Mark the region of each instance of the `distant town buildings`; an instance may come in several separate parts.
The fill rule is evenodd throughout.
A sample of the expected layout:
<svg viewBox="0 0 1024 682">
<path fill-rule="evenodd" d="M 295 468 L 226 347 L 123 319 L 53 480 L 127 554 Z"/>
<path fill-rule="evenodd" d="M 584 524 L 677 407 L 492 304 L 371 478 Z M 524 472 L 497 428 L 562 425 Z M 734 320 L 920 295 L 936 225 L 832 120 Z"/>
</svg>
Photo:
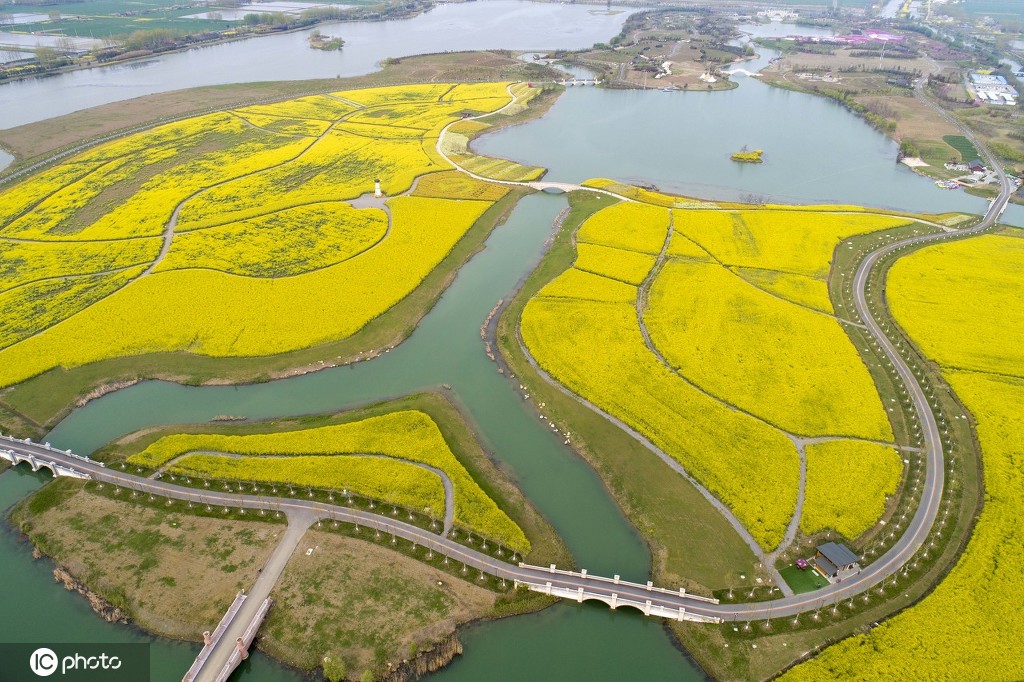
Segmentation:
<svg viewBox="0 0 1024 682">
<path fill-rule="evenodd" d="M 905 36 L 889 33 L 879 30 L 869 29 L 860 32 L 846 35 L 828 36 L 788 36 L 781 39 L 805 43 L 818 43 L 838 45 L 861 46 L 875 45 L 886 43 L 901 43 L 905 41 Z"/>
<path fill-rule="evenodd" d="M 793 10 L 776 8 L 772 8 L 757 12 L 757 16 L 761 18 L 779 22 L 792 21 L 799 18 L 799 14 Z"/>
<path fill-rule="evenodd" d="M 998 75 L 975 73 L 971 73 L 967 88 L 975 99 L 983 103 L 1014 106 L 1019 95 L 1016 89 L 1006 81 L 1005 77 Z"/>
</svg>

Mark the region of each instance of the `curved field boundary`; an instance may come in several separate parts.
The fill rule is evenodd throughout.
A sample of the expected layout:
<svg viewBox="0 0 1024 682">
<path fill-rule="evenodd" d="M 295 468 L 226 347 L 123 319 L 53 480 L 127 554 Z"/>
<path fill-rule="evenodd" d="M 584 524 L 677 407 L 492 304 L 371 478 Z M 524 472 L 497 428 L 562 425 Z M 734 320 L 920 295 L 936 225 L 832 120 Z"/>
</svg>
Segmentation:
<svg viewBox="0 0 1024 682">
<path fill-rule="evenodd" d="M 318 456 L 329 457 L 337 456 L 346 457 L 373 458 L 397 461 L 424 469 L 436 475 L 441 479 L 445 496 L 445 512 L 443 522 L 444 535 L 448 534 L 454 525 L 455 503 L 453 482 L 447 473 L 436 467 L 421 462 L 379 454 L 363 453 L 326 453 Z M 167 461 L 148 477 L 151 480 L 159 480 L 175 463 L 192 455 L 211 455 L 225 457 L 233 459 L 260 458 L 289 459 L 300 455 L 243 455 L 235 453 L 217 451 L 195 450 L 182 453 Z M 284 481 L 280 485 L 287 485 Z"/>
</svg>

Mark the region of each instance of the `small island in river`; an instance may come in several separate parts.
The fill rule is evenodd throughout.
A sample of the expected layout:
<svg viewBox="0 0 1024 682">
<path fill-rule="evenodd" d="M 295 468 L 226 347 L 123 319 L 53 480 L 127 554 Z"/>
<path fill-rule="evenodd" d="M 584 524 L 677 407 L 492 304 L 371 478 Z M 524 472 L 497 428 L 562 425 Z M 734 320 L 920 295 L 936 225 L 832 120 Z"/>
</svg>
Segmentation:
<svg viewBox="0 0 1024 682">
<path fill-rule="evenodd" d="M 344 46 L 345 42 L 342 38 L 329 36 L 322 34 L 319 30 L 314 30 L 309 37 L 309 46 L 314 49 L 329 51 L 335 51 L 339 50 Z"/>
<path fill-rule="evenodd" d="M 734 161 L 744 163 L 763 163 L 763 150 L 755 150 L 749 151 L 744 148 L 744 149 L 731 155 L 731 159 Z"/>
</svg>

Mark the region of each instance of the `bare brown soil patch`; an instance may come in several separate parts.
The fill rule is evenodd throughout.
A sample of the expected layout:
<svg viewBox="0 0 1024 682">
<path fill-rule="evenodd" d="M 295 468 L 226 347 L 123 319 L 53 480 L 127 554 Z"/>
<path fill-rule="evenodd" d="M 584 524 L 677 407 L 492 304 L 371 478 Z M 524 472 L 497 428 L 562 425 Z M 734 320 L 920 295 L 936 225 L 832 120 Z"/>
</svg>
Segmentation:
<svg viewBox="0 0 1024 682">
<path fill-rule="evenodd" d="M 396 664 L 455 631 L 458 625 L 487 615 L 493 607 L 495 594 L 472 583 L 456 579 L 430 566 L 375 544 L 313 529 L 304 538 L 290 560 L 271 597 L 276 601 L 262 630 L 260 647 L 274 656 L 306 670 L 320 665 L 325 655 L 344 658 L 349 675 L 356 678 L 363 670 L 381 670 Z"/>
<path fill-rule="evenodd" d="M 113 499 L 84 490 L 79 483 L 64 484 L 68 488 L 62 501 L 31 517 L 20 507 L 13 519 L 27 532 L 38 548 L 110 602 L 126 610 L 137 624 L 154 633 L 174 638 L 201 640 L 203 630 L 214 628 L 239 590 L 249 588 L 285 526 L 278 524 L 230 521 L 163 510 Z"/>
</svg>

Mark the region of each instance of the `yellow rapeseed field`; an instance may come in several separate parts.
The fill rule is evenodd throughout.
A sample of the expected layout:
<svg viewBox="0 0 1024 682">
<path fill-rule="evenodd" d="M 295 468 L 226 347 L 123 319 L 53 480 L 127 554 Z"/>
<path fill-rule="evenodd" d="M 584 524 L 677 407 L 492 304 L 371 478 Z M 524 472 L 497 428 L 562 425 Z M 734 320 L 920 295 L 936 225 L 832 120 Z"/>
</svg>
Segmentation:
<svg viewBox="0 0 1024 682">
<path fill-rule="evenodd" d="M 509 186 L 480 181 L 464 173 L 456 171 L 445 171 L 420 176 L 413 194 L 417 196 L 456 199 L 470 199 L 490 201 L 497 201 L 507 194 L 510 190 Z"/>
<path fill-rule="evenodd" d="M 452 481 L 455 491 L 455 517 L 457 522 L 485 535 L 524 552 L 530 545 L 521 530 L 482 489 L 452 452 L 434 421 L 425 412 L 406 410 L 343 424 L 276 433 L 232 436 L 212 434 L 176 434 L 161 438 L 131 458 L 130 462 L 156 467 L 186 453 L 225 453 L 247 455 L 328 456 L 350 454 L 371 454 L 426 464 L 444 471 Z M 275 473 L 300 476 L 300 466 L 282 468 L 283 465 L 258 465 L 254 459 L 245 459 L 242 466 L 219 463 L 219 467 L 232 466 L 241 479 L 248 479 L 247 469 L 252 468 L 257 480 L 270 481 Z M 342 470 L 330 470 L 327 464 L 307 472 L 307 480 L 315 480 L 315 475 L 332 476 L 307 484 L 325 487 L 337 486 Z M 376 475 L 381 480 L 374 484 L 382 488 L 395 481 L 386 477 L 390 469 L 381 469 Z M 366 482 L 373 478 L 372 465 L 361 466 L 360 481 Z M 413 506 L 433 505 L 437 500 L 429 498 Z M 276 479 L 286 484 L 290 479 Z"/>
<path fill-rule="evenodd" d="M 765 291 L 797 304 L 830 314 L 834 312 L 829 293 L 828 284 L 825 280 L 781 271 L 756 268 L 737 268 L 732 270 L 745 280 Z"/>
<path fill-rule="evenodd" d="M 175 235 L 168 253 L 156 271 L 195 268 L 208 268 L 228 273 L 262 277 L 278 277 L 300 274 L 342 262 L 368 249 L 382 240 L 387 232 L 387 215 L 381 209 L 356 209 L 344 202 L 325 202 L 302 206 L 227 225 L 190 231 Z"/>
<path fill-rule="evenodd" d="M 268 131 L 285 135 L 305 137 L 316 137 L 322 134 L 332 125 L 331 121 L 293 117 L 282 117 L 252 112 L 233 111 L 233 113 L 254 126 Z"/>
<path fill-rule="evenodd" d="M 872 527 L 883 515 L 887 498 L 897 491 L 904 467 L 901 457 L 894 448 L 865 441 L 836 440 L 806 445 L 807 474 L 803 512 L 800 522 L 801 531 L 808 535 L 829 529 L 837 531 L 852 541 Z"/>
<path fill-rule="evenodd" d="M 239 458 L 206 454 L 197 454 L 184 457 L 169 468 L 171 472 L 192 477 L 236 481 L 248 481 L 284 486 L 309 487 L 347 491 L 428 514 L 439 519 L 444 515 L 444 492 L 442 480 L 436 474 L 415 465 L 394 459 L 338 455 L 324 456 L 259 456 Z"/>
<path fill-rule="evenodd" d="M 579 243 L 577 247 L 577 258 L 574 264 L 574 268 L 584 271 L 623 281 L 637 286 L 647 277 L 655 263 L 655 256 L 626 250 L 603 246 L 597 244 Z"/>
<path fill-rule="evenodd" d="M 0 293 L 0 310 L 3 314 L 0 318 L 0 350 L 29 342 L 45 334 L 52 326 L 113 294 L 140 274 L 143 268 L 137 267 L 104 274 L 84 275 L 35 281 Z"/>
<path fill-rule="evenodd" d="M 928 247 L 897 262 L 889 276 L 889 298 L 899 321 L 928 355 L 942 363 L 946 379 L 975 419 L 982 452 L 985 496 L 984 506 L 962 557 L 934 591 L 917 604 L 866 633 L 849 638 L 825 650 L 820 656 L 791 670 L 783 679 L 794 682 L 827 679 L 888 680 L 907 679 L 1014 681 L 1024 679 L 1024 645 L 1019 634 L 1024 628 L 1024 609 L 1019 607 L 1024 563 L 1024 469 L 1020 460 L 1024 449 L 1024 369 L 1019 339 L 1024 338 L 1024 319 L 1017 304 L 1024 289 L 1020 261 L 1024 231 L 1014 230 L 1001 235 L 989 235 Z"/>
<path fill-rule="evenodd" d="M 380 178 L 384 192 L 390 196 L 408 190 L 417 175 L 439 169 L 425 155 L 418 139 L 402 140 L 378 140 L 333 130 L 289 163 L 269 168 L 211 188 L 188 201 L 180 211 L 179 229 L 186 230 L 241 219 L 317 201 L 353 199 L 374 189 L 374 180 Z M 262 202 L 253 202 L 252 197 L 263 197 Z"/>
<path fill-rule="evenodd" d="M 523 313 L 521 325 L 523 340 L 540 365 L 558 381 L 638 431 L 679 462 L 708 489 L 730 506 L 758 543 L 769 550 L 778 544 L 794 511 L 799 477 L 799 460 L 794 445 L 777 430 L 711 399 L 666 368 L 644 345 L 633 304 L 539 297 L 532 298 Z"/>
<path fill-rule="evenodd" d="M 854 214 L 758 209 L 741 211 L 676 211 L 675 230 L 681 232 L 707 250 L 718 260 L 726 265 L 776 270 L 823 279 L 827 277 L 834 249 L 841 240 L 849 236 L 904 225 L 911 221 L 905 218 L 867 213 Z"/>
<path fill-rule="evenodd" d="M 452 170 L 435 148 L 439 131 L 465 113 L 495 111 L 511 101 L 506 83 L 465 85 L 437 84 L 343 92 L 213 113 L 164 125 L 102 144 L 0 192 L 0 254 L 5 260 L 0 283 L 6 314 L 0 332 L 0 385 L 8 385 L 57 366 L 71 367 L 115 356 L 175 350 L 223 356 L 276 354 L 350 336 L 410 293 L 508 188 L 446 173 L 425 181 L 421 195 L 399 198 L 421 175 Z M 378 177 L 388 197 L 390 216 L 379 208 L 354 208 L 345 202 L 371 192 Z M 501 160 L 486 160 L 514 173 L 519 165 Z M 166 241 L 170 250 L 157 263 Z"/>
<path fill-rule="evenodd" d="M 800 307 L 765 293 L 718 264 L 673 259 L 661 270 L 651 288 L 645 319 L 652 341 L 669 363 L 702 389 L 789 432 L 808 436 L 843 435 L 880 440 L 893 438 L 886 414 L 866 367 L 838 322 L 833 317 Z"/>
<path fill-rule="evenodd" d="M 332 122 L 358 109 L 357 105 L 351 101 L 347 102 L 339 96 L 332 95 L 314 95 L 276 103 L 256 105 L 235 110 L 244 117 L 251 115 L 301 119 L 315 119 Z M 353 93 L 338 93 L 338 95 L 344 95 Z"/>
<path fill-rule="evenodd" d="M 1024 327 L 1024 230 L 1012 229 L 1004 232 L 930 247 L 900 260 L 892 267 L 889 277 L 890 286 L 901 294 L 890 298 L 890 306 L 896 319 L 920 345 L 925 355 L 945 366 L 1002 374 L 1019 375 L 1024 364 L 1024 346 L 1019 331 Z M 965 330 L 959 335 L 950 330 Z"/>
<path fill-rule="evenodd" d="M 679 231 L 674 230 L 667 250 L 667 255 L 690 258 L 701 260 L 708 260 L 712 257 L 707 252 Z"/>
<path fill-rule="evenodd" d="M 281 163 L 293 158 L 310 146 L 312 140 L 278 135 L 250 128 L 237 118 L 223 114 L 205 116 L 195 123 L 196 131 L 183 131 L 187 136 L 180 145 L 170 142 L 109 161 L 90 174 L 52 194 L 19 219 L 0 231 L 0 236 L 28 239 L 61 239 L 103 240 L 162 235 L 177 205 L 191 195 L 212 184 L 244 175 L 264 167 Z M 204 145 L 220 144 L 226 138 L 234 143 L 227 149 L 203 151 Z M 121 196 L 123 184 L 136 185 L 126 198 Z M 117 192 L 117 198 L 111 202 L 106 199 L 108 192 Z"/>
<path fill-rule="evenodd" d="M 508 160 L 463 153 L 449 153 L 449 155 L 456 163 L 470 172 L 480 176 L 500 181 L 527 182 L 539 180 L 545 173 L 545 168 L 524 165 Z"/>
<path fill-rule="evenodd" d="M 605 178 L 596 178 L 583 181 L 583 186 L 604 189 L 619 195 L 645 204 L 670 208 L 676 207 L 687 208 L 715 208 L 719 205 L 714 202 L 705 201 L 669 195 L 635 186 L 625 184 Z"/>
<path fill-rule="evenodd" d="M 25 239 L 62 238 L 75 230 L 61 228 L 67 225 L 79 210 L 95 199 L 110 186 L 127 180 L 148 166 L 173 157 L 176 153 L 173 149 L 155 148 L 131 158 L 120 158 L 105 162 L 97 169 L 78 180 L 58 189 L 35 205 L 27 212 L 3 227 L 0 235 L 10 238 Z"/>
<path fill-rule="evenodd" d="M 415 84 L 335 92 L 334 96 L 365 106 L 389 106 L 395 103 L 404 102 L 418 102 L 435 103 L 440 101 L 455 89 L 455 85 L 447 83 L 439 84 Z"/>
<path fill-rule="evenodd" d="M 109 357 L 178 350 L 213 356 L 251 356 L 281 353 L 349 336 L 406 296 L 449 252 L 490 204 L 486 202 L 399 197 L 389 200 L 393 217 L 391 233 L 380 244 L 342 263 L 296 277 L 270 279 L 243 277 L 210 270 L 191 269 L 160 272 L 141 278 L 80 313 L 6 350 L 0 358 L 0 385 L 8 385 L 58 365 L 75 366 Z"/>
<path fill-rule="evenodd" d="M 618 280 L 579 270 L 575 268 L 570 268 L 546 285 L 537 295 L 547 298 L 563 298 L 599 301 L 635 303 L 638 293 L 637 287 Z"/>
<path fill-rule="evenodd" d="M 0 204 L 0 232 L 17 217 L 55 192 L 79 180 L 103 164 L 103 160 L 95 159 L 93 160 L 78 160 L 74 162 L 67 162 L 46 170 L 33 177 L 31 182 L 17 184 L 3 192 L 3 200 Z"/>
<path fill-rule="evenodd" d="M 0 292 L 36 281 L 69 276 L 97 274 L 139 265 L 148 265 L 159 254 L 161 239 L 155 238 L 115 241 L 81 242 L 56 241 L 36 242 L 12 241 L 0 238 Z"/>
<path fill-rule="evenodd" d="M 520 325 L 524 342 L 538 363 L 559 382 L 633 428 L 680 462 L 696 479 L 726 503 L 764 548 L 776 546 L 793 512 L 798 480 L 796 448 L 783 430 L 797 435 L 887 441 L 893 438 L 887 415 L 866 367 L 832 312 L 826 280 L 835 246 L 846 236 L 906 224 L 910 219 L 841 207 L 791 210 L 738 205 L 719 211 L 716 204 L 656 193 L 600 178 L 583 183 L 634 198 L 599 211 L 583 223 L 576 234 L 577 258 L 573 266 L 542 288 L 524 309 Z M 889 468 L 880 463 L 869 471 L 862 467 L 868 456 L 851 461 L 862 443 L 813 447 L 815 491 L 820 484 L 822 452 L 851 465 L 839 474 L 861 486 L 845 517 L 813 496 L 806 512 L 805 527 L 833 527 L 856 537 L 877 519 L 886 496 L 897 486 L 902 469 L 891 448 L 871 443 L 865 447 L 890 454 Z M 665 260 L 645 298 L 644 322 L 654 347 L 648 348 L 637 317 L 638 288 L 663 246 L 672 226 Z"/>
<path fill-rule="evenodd" d="M 455 123 L 448 128 L 448 132 L 466 137 L 474 135 L 483 131 L 491 127 L 491 124 L 485 122 L 480 120 L 470 120 L 466 119 Z"/>
<path fill-rule="evenodd" d="M 584 222 L 577 232 L 577 241 L 654 254 L 660 253 L 667 237 L 669 221 L 669 212 L 661 208 L 645 204 L 623 202 L 613 205 L 598 212 Z"/>
<path fill-rule="evenodd" d="M 262 140 L 237 144 L 229 150 L 208 153 L 164 171 L 147 182 L 133 195 L 110 212 L 79 233 L 80 238 L 103 239 L 155 235 L 164 233 L 176 206 L 196 193 L 213 184 L 244 175 L 258 169 L 287 162 L 305 151 L 311 143 L 308 138 L 264 135 Z"/>
</svg>

